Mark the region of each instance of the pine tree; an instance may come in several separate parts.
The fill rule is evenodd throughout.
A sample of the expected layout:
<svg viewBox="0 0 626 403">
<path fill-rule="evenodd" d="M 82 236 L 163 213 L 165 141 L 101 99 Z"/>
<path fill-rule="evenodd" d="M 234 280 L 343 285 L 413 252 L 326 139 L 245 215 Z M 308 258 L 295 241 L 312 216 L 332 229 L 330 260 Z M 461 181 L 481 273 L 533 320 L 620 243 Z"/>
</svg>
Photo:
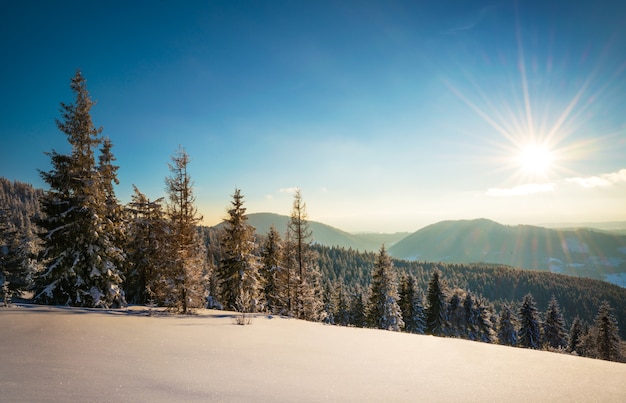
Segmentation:
<svg viewBox="0 0 626 403">
<path fill-rule="evenodd" d="M 447 323 L 446 316 L 446 299 L 444 287 L 440 281 L 440 271 L 434 270 L 432 276 L 431 281 L 429 282 L 427 294 L 426 319 L 426 334 L 429 334 L 441 336 L 445 335 L 446 323 Z"/>
<path fill-rule="evenodd" d="M 543 324 L 543 339 L 546 346 L 557 349 L 567 347 L 567 334 L 564 321 L 557 301 L 554 295 L 552 297 L 545 315 L 545 320 Z"/>
<path fill-rule="evenodd" d="M 497 327 L 497 335 L 499 343 L 504 345 L 515 346 L 517 345 L 518 334 L 516 328 L 516 319 L 514 316 L 514 314 L 508 305 L 504 305 L 501 312 Z"/>
<path fill-rule="evenodd" d="M 374 267 L 372 271 L 372 278 L 370 288 L 370 293 L 368 307 L 367 320 L 369 325 L 376 328 L 395 331 L 400 331 L 404 324 L 402 317 L 402 313 L 397 302 L 398 298 L 397 282 L 395 273 L 391 259 L 383 244 L 377 256 Z"/>
<path fill-rule="evenodd" d="M 582 339 L 584 335 L 584 329 L 583 324 L 580 318 L 577 315 L 574 319 L 570 328 L 569 338 L 569 342 L 567 347 L 567 351 L 571 353 L 575 352 L 580 355 L 584 355 L 580 350 L 581 345 L 582 343 Z"/>
<path fill-rule="evenodd" d="M 314 321 L 318 320 L 322 309 L 321 294 L 321 275 L 315 263 L 315 253 L 310 249 L 312 234 L 308 222 L 308 217 L 306 211 L 306 205 L 302 200 L 301 191 L 297 189 L 295 195 L 288 228 L 285 257 L 287 262 L 286 266 L 289 271 L 289 308 L 298 318 Z"/>
<path fill-rule="evenodd" d="M 246 209 L 243 205 L 243 196 L 238 188 L 233 195 L 232 207 L 228 212 L 229 216 L 226 220 L 222 242 L 222 257 L 220 271 L 220 280 L 223 298 L 222 303 L 229 308 L 243 313 L 254 312 L 258 302 L 260 284 L 259 271 L 259 259 L 255 254 L 256 247 L 255 234 L 255 228 L 247 223 Z"/>
<path fill-rule="evenodd" d="M 42 210 L 46 217 L 38 222 L 43 229 L 41 236 L 44 245 L 43 256 L 44 270 L 37 276 L 35 287 L 35 301 L 48 304 L 61 304 L 94 307 L 118 307 L 127 304 L 120 286 L 122 282 L 121 265 L 124 259 L 116 231 L 108 213 L 115 199 L 112 184 L 116 182 L 115 169 L 109 169 L 101 158 L 101 166 L 96 165 L 95 150 L 103 142 L 99 136 L 102 130 L 93 126 L 90 111 L 94 104 L 87 91 L 85 78 L 78 71 L 71 81 L 71 88 L 76 97 L 73 104 L 61 104 L 62 120 L 57 120 L 57 128 L 66 135 L 72 151 L 67 155 L 59 154 L 55 151 L 48 153 L 53 167 L 50 172 L 41 172 L 42 179 L 51 187 L 41 199 Z M 103 149 L 112 162 L 111 145 L 109 141 Z"/>
<path fill-rule="evenodd" d="M 272 224 L 263 244 L 261 255 L 261 266 L 260 270 L 262 281 L 264 303 L 267 311 L 271 313 L 278 314 L 287 312 L 287 279 L 286 270 L 283 266 L 283 249 L 282 240 L 280 234 Z"/>
<path fill-rule="evenodd" d="M 487 343 L 492 343 L 495 338 L 495 333 L 493 327 L 493 323 L 491 319 L 493 315 L 493 308 L 483 297 L 477 297 L 473 302 L 475 323 L 474 328 L 476 332 L 476 340 Z"/>
<path fill-rule="evenodd" d="M 204 279 L 205 273 L 205 251 L 196 231 L 196 225 L 202 218 L 198 215 L 193 194 L 193 185 L 188 170 L 190 157 L 181 146 L 172 158 L 172 164 L 169 164 L 171 176 L 166 178 L 168 198 L 167 210 L 170 222 L 171 238 L 171 249 L 167 269 L 159 274 L 158 299 L 163 300 L 167 307 L 181 313 L 191 313 L 195 309 L 205 306 L 206 288 Z"/>
<path fill-rule="evenodd" d="M 412 274 L 408 274 L 403 277 L 400 286 L 400 294 L 398 302 L 402 313 L 402 317 L 405 331 L 411 333 L 423 334 L 425 327 L 425 314 L 423 304 L 423 297 L 417 286 L 417 280 Z"/>
<path fill-rule="evenodd" d="M 136 304 L 156 303 L 163 306 L 166 301 L 157 299 L 158 296 L 163 296 L 165 291 L 159 293 L 158 279 L 162 278 L 167 267 L 168 253 L 171 249 L 170 229 L 163 207 L 163 197 L 152 201 L 134 185 L 134 193 L 127 209 L 129 217 L 129 224 L 126 250 L 127 256 L 125 290 L 128 302 Z"/>
<path fill-rule="evenodd" d="M 336 304 L 335 323 L 341 326 L 347 326 L 351 323 L 350 306 L 350 301 L 348 298 L 348 294 L 345 289 L 343 279 L 339 279 L 335 287 Z"/>
<path fill-rule="evenodd" d="M 539 316 L 536 306 L 536 304 L 531 294 L 529 293 L 524 296 L 519 312 L 520 328 L 518 334 L 518 344 L 522 347 L 537 349 L 540 347 L 541 331 Z"/>
<path fill-rule="evenodd" d="M 603 301 L 599 309 L 594 324 L 595 330 L 595 348 L 598 357 L 605 360 L 618 361 L 621 359 L 621 341 L 619 335 L 619 329 L 617 320 L 613 314 L 612 309 L 608 301 Z"/>
<path fill-rule="evenodd" d="M 365 327 L 366 323 L 365 306 L 363 302 L 363 293 L 357 290 L 352 296 L 350 300 L 350 322 L 353 326 L 361 328 Z"/>
</svg>

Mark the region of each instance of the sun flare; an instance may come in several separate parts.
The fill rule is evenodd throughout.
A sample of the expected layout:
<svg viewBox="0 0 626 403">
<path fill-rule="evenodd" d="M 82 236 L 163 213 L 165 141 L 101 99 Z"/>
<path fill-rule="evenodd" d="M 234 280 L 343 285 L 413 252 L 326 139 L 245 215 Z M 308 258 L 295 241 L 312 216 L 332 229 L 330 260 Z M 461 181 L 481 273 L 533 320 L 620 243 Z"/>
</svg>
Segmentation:
<svg viewBox="0 0 626 403">
<path fill-rule="evenodd" d="M 552 154 L 546 147 L 532 144 L 521 149 L 517 157 L 517 160 L 520 166 L 523 171 L 532 174 L 546 174 L 552 164 L 553 158 Z"/>
</svg>

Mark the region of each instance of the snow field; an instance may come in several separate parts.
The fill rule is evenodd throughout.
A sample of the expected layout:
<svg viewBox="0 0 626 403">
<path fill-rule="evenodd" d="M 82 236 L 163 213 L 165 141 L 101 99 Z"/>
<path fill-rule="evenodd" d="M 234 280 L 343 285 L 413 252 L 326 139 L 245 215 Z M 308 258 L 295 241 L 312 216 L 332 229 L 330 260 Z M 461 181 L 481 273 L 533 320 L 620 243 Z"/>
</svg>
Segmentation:
<svg viewBox="0 0 626 403">
<path fill-rule="evenodd" d="M 277 317 L 257 316 L 249 326 L 237 326 L 231 312 L 206 310 L 195 316 L 148 316 L 139 308 L 117 311 L 108 311 L 28 305 L 0 309 L 0 401 L 83 401 L 106 402 L 167 401 L 272 402 L 367 401 L 378 402 L 451 401 L 626 401 L 626 365 L 559 354 L 452 339 L 398 333 L 369 329 L 344 328 Z"/>
</svg>

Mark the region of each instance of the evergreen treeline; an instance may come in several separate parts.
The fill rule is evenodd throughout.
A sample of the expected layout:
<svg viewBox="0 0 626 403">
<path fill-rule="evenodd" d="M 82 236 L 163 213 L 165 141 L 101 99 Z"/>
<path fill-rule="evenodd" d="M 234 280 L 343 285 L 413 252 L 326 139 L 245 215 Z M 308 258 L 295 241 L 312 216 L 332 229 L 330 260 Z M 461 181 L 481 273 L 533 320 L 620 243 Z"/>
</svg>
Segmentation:
<svg viewBox="0 0 626 403">
<path fill-rule="evenodd" d="M 96 307 L 120 307 L 130 303 L 164 306 L 176 312 L 187 313 L 201 307 L 224 308 L 241 312 L 241 324 L 249 323 L 248 312 L 265 312 L 332 324 L 421 333 L 530 348 L 562 350 L 609 360 L 622 359 L 618 321 L 626 322 L 626 291 L 608 283 L 547 273 L 518 270 L 500 266 L 454 265 L 392 260 L 383 246 L 377 254 L 314 245 L 302 193 L 297 189 L 285 234 L 272 227 L 266 236 L 257 237 L 247 218 L 242 191 L 235 189 L 224 227 L 217 229 L 200 228 L 189 168 L 191 158 L 181 146 L 172 157 L 165 197 L 150 201 L 137 187 L 130 203 L 122 207 L 115 194 L 114 185 L 118 184 L 113 145 L 91 121 L 92 102 L 83 77 L 78 71 L 70 83 L 76 98 L 72 104 L 61 104 L 62 118 L 57 121 L 58 129 L 66 135 L 72 150 L 66 155 L 51 151 L 52 170 L 40 174 L 50 189 L 38 194 L 31 188 L 2 181 L 2 196 L 10 195 L 0 217 L 0 278 L 5 304 L 16 294 L 32 290 L 35 303 Z M 39 200 L 40 209 L 32 201 Z"/>
</svg>

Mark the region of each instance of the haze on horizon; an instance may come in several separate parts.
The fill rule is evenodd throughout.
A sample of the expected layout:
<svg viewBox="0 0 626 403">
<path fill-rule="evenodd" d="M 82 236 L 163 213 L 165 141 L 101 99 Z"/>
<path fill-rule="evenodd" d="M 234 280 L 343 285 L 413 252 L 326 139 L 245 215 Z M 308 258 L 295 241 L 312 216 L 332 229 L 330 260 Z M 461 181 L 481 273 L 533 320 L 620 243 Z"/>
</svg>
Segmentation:
<svg viewBox="0 0 626 403">
<path fill-rule="evenodd" d="M 48 151 L 67 152 L 67 140 L 55 127 L 60 102 L 72 102 L 69 80 L 80 68 L 97 103 L 92 112 L 94 121 L 112 141 L 119 168 L 117 195 L 123 203 L 129 202 L 133 184 L 153 199 L 163 196 L 170 158 L 181 144 L 193 158 L 190 167 L 197 204 L 208 226 L 224 218 L 235 188 L 241 188 L 248 211 L 289 215 L 295 187 L 300 187 L 310 218 L 350 232 L 411 232 L 440 220 L 484 217 L 506 224 L 626 221 L 626 175 L 626 3 L 607 0 L 566 3 L 557 0 L 541 1 L 466 2 L 458 0 L 426 3 L 410 1 L 284 2 L 189 1 L 183 6 L 167 2 L 98 3 L 25 1 L 7 3 L 0 18 L 0 53 L 6 62 L 0 65 L 0 110 L 0 176 L 44 187 L 37 171 L 50 169 Z"/>
</svg>

